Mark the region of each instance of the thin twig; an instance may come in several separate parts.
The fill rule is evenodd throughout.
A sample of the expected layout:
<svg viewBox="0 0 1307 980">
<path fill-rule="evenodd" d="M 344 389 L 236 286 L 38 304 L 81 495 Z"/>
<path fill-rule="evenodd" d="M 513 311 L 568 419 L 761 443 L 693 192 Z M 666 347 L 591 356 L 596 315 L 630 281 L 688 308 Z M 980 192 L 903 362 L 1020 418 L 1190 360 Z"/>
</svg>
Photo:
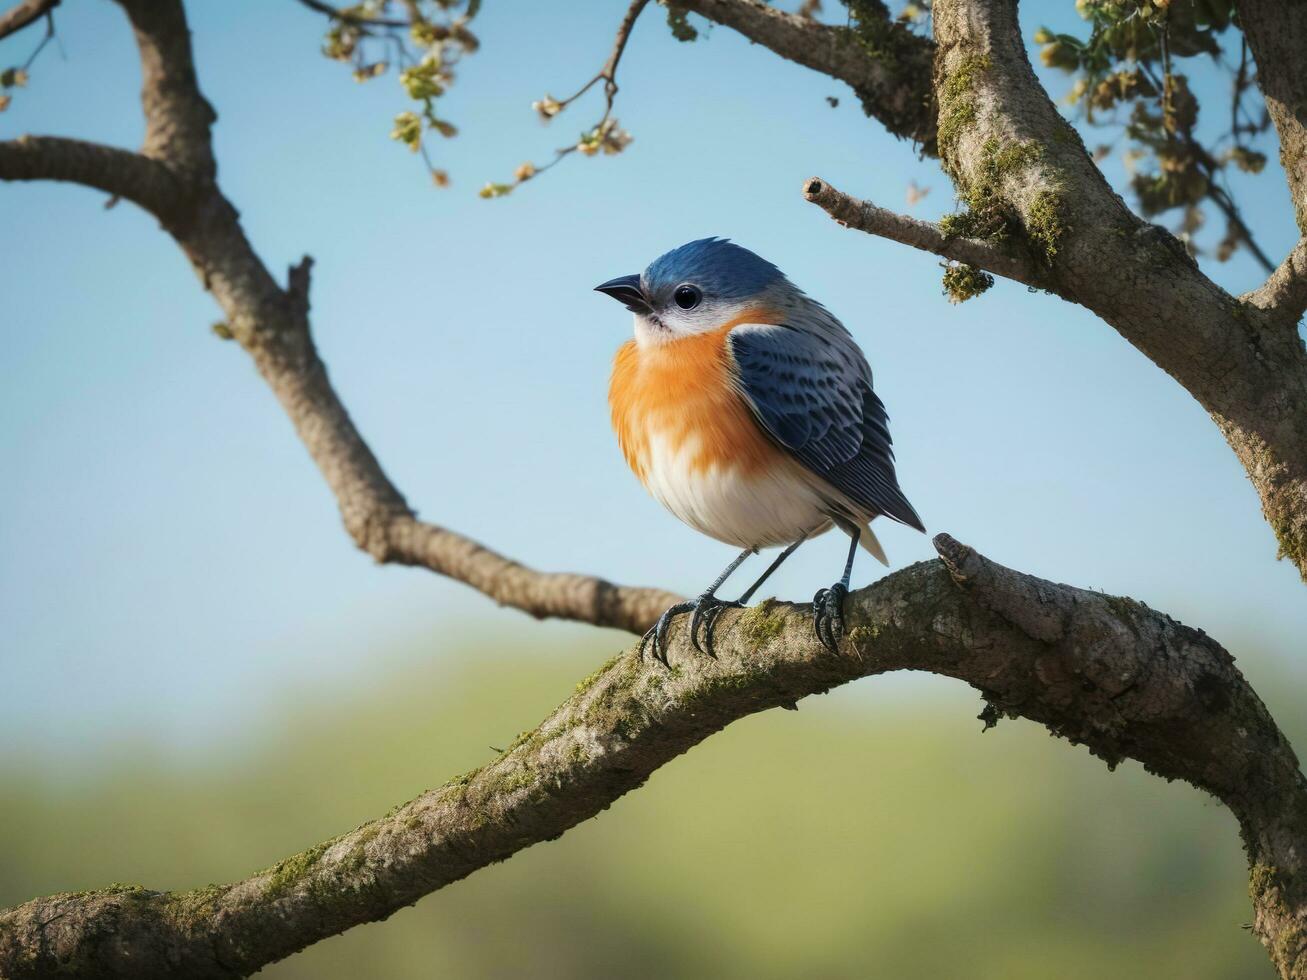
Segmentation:
<svg viewBox="0 0 1307 980">
<path fill-rule="evenodd" d="M 44 16 L 47 23 L 47 29 L 41 40 L 25 62 L 23 66 L 23 71 L 28 71 L 42 51 L 55 36 L 55 28 L 52 10 L 47 10 Z"/>
<path fill-rule="evenodd" d="M 320 0 L 297 0 L 300 4 L 311 10 L 327 15 L 333 19 L 359 28 L 376 27 L 407 29 L 410 25 L 410 21 L 394 19 L 365 17 L 335 7 Z"/>
<path fill-rule="evenodd" d="M 603 138 L 605 126 L 611 118 L 618 89 L 616 73 L 634 25 L 649 0 L 632 0 L 618 28 L 611 53 L 601 70 L 572 95 L 556 103 L 555 107 L 546 115 L 547 120 L 554 117 L 580 98 L 601 81 L 604 81 L 605 109 L 599 120 L 588 132 L 599 132 Z M 580 143 L 556 149 L 553 160 L 538 166 L 532 164 L 526 176 L 518 176 L 518 185 L 550 170 L 565 158 L 578 150 Z"/>
</svg>

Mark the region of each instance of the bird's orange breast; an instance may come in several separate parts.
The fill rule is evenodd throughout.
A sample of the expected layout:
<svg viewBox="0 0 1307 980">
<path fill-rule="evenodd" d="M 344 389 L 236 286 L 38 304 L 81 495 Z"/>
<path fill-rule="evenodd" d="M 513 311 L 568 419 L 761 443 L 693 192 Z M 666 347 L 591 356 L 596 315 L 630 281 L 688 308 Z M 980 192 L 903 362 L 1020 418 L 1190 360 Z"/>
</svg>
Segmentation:
<svg viewBox="0 0 1307 980">
<path fill-rule="evenodd" d="M 768 439 L 733 384 L 731 356 L 725 339 L 731 328 L 742 322 L 768 322 L 756 312 L 728 323 L 714 331 L 694 335 L 663 344 L 641 347 L 632 339 L 617 351 L 610 386 L 609 399 L 613 425 L 625 458 L 640 479 L 647 482 L 652 438 L 662 438 L 673 452 L 690 449 L 686 464 L 690 474 L 703 474 L 714 468 L 734 468 L 749 476 L 776 464 L 784 457 Z"/>
</svg>

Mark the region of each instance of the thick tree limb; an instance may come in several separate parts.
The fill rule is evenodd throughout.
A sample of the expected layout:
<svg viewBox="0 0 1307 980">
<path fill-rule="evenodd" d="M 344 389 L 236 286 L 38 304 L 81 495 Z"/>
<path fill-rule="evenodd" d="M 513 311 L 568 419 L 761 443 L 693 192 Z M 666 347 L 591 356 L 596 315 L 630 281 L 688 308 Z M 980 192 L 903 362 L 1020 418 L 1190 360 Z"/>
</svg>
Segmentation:
<svg viewBox="0 0 1307 980">
<path fill-rule="evenodd" d="M 142 66 L 142 84 L 141 99 L 147 126 L 142 151 L 145 155 L 158 158 L 202 181 L 213 180 L 216 170 L 209 130 L 217 115 L 199 90 L 191 49 L 189 28 L 180 0 L 115 0 L 125 11 L 133 27 Z"/>
<path fill-rule="evenodd" d="M 184 185 L 165 164 L 135 152 L 80 140 L 45 136 L 22 136 L 15 140 L 0 142 L 0 180 L 51 180 L 78 183 L 131 201 L 165 221 L 176 220 L 185 205 L 187 196 Z"/>
<path fill-rule="evenodd" d="M 1053 288 L 1044 270 L 1026 254 L 1004 249 L 994 244 L 976 239 L 949 236 L 937 225 L 881 208 L 869 201 L 859 200 L 838 190 L 815 176 L 804 183 L 804 195 L 807 200 L 818 205 L 842 226 L 856 229 L 956 261 L 962 262 L 1035 288 Z"/>
<path fill-rule="evenodd" d="M 1235 0 L 1240 23 L 1257 64 L 1256 79 L 1279 137 L 1281 162 L 1284 168 L 1300 232 L 1307 237 L 1307 74 L 1303 69 L 1303 54 L 1307 49 L 1307 3 L 1281 3 L 1276 0 Z"/>
<path fill-rule="evenodd" d="M 1242 301 L 1274 314 L 1286 321 L 1296 325 L 1307 309 L 1307 238 L 1302 238 L 1261 287 L 1241 297 Z"/>
<path fill-rule="evenodd" d="M 942 535 L 935 542 L 943 560 L 914 565 L 848 597 L 849 632 L 838 656 L 829 654 L 812 636 L 809 607 L 772 602 L 721 619 L 717 660 L 693 654 L 679 623 L 673 645 L 674 671 L 629 651 L 578 687 L 578 693 L 501 756 L 380 818 L 239 882 L 180 894 L 125 887 L 34 900 L 0 915 L 0 974 L 15 980 L 46 975 L 58 964 L 76 964 L 75 975 L 103 977 L 240 977 L 332 934 L 388 915 L 423 896 L 540 841 L 553 839 L 643 783 L 653 771 L 735 720 L 862 677 L 900 669 L 920 669 L 961 679 L 981 691 L 991 720 L 1003 714 L 1031 718 L 1110 763 L 1133 757 L 1162 777 L 1184 779 L 1220 798 L 1238 816 L 1262 892 L 1301 891 L 1307 857 L 1293 846 L 1307 834 L 1307 788 L 1293 753 L 1228 653 L 1213 640 L 1135 602 L 1060 585 L 1011 571 Z M 1259 919 L 1281 905 L 1259 898 Z"/>
<path fill-rule="evenodd" d="M 878 20 L 863 23 L 861 31 L 828 25 L 774 8 L 758 0 L 675 0 L 675 5 L 727 26 L 784 58 L 847 83 L 862 101 L 863 109 L 895 135 L 920 143 L 925 153 L 935 154 L 935 116 L 931 84 L 932 42 L 892 20 L 887 9 L 878 4 Z M 862 4 L 871 18 L 873 4 Z"/>
<path fill-rule="evenodd" d="M 1236 300 L 1205 276 L 1173 236 L 1133 215 L 1104 179 L 1072 127 L 1061 116 L 1033 75 L 1012 0 L 938 0 L 932 9 L 936 43 L 935 86 L 939 111 L 938 138 L 941 159 L 977 227 L 995 227 L 1047 272 L 1044 287 L 1091 310 L 1178 381 L 1208 410 L 1250 476 L 1280 547 L 1307 582 L 1307 354 L 1293 323 L 1255 303 Z"/>
<path fill-rule="evenodd" d="M 12 7 L 0 13 L 0 39 L 17 32 L 49 13 L 58 6 L 61 0 L 23 0 Z"/>
</svg>

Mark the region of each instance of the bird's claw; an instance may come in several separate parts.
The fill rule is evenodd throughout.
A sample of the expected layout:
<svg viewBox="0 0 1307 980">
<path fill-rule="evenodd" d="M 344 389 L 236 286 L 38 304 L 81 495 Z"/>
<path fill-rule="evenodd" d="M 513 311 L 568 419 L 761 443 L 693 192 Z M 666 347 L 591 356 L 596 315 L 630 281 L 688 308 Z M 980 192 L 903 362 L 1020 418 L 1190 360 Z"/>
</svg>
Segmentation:
<svg viewBox="0 0 1307 980">
<path fill-rule="evenodd" d="M 716 620 L 723 610 L 731 608 L 743 608 L 743 603 L 736 601 L 723 600 L 711 595 L 705 595 L 696 600 L 690 627 L 690 634 L 693 647 L 699 652 L 715 658 L 714 639 L 714 632 Z M 700 629 L 701 625 L 703 629 L 703 643 L 700 642 Z"/>
<path fill-rule="evenodd" d="M 843 602 L 848 593 L 847 587 L 841 583 L 836 583 L 830 587 L 819 590 L 813 598 L 813 622 L 814 634 L 825 647 L 832 652 L 838 652 L 838 642 L 842 636 L 844 627 L 843 614 Z"/>
<path fill-rule="evenodd" d="M 730 608 L 743 608 L 742 603 L 720 599 L 712 595 L 705 594 L 692 601 L 677 603 L 664 612 L 650 629 L 644 635 L 639 646 L 639 656 L 643 658 L 646 648 L 652 646 L 653 657 L 666 666 L 670 666 L 667 655 L 667 638 L 673 619 L 680 613 L 693 612 L 690 627 L 691 644 L 698 652 L 715 657 L 713 632 L 717 618 L 723 610 Z M 702 630 L 702 642 L 699 638 Z"/>
<path fill-rule="evenodd" d="M 695 602 L 681 602 L 675 604 L 664 612 L 650 629 L 643 635 L 638 652 L 639 656 L 642 660 L 647 646 L 652 642 L 654 658 L 666 666 L 670 666 L 667 657 L 667 634 L 674 618 L 677 614 L 695 609 Z"/>
</svg>

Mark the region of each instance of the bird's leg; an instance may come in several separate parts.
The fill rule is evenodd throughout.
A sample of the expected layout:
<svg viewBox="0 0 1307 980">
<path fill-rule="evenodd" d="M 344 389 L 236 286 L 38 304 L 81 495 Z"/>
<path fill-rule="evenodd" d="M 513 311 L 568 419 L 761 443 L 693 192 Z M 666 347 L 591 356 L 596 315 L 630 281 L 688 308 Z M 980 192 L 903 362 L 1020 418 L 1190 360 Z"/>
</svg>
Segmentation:
<svg viewBox="0 0 1307 980">
<path fill-rule="evenodd" d="M 842 579 L 831 587 L 819 590 L 813 598 L 813 621 L 815 636 L 832 652 L 838 652 L 838 642 L 843 632 L 843 601 L 847 595 L 853 563 L 860 536 L 856 530 L 851 535 L 851 541 Z"/>
<path fill-rule="evenodd" d="M 666 646 L 667 634 L 673 619 L 679 613 L 694 610 L 697 616 L 692 621 L 692 640 L 696 649 L 701 649 L 693 636 L 693 631 L 698 622 L 698 612 L 700 608 L 720 602 L 715 596 L 715 592 L 738 567 L 750 556 L 756 554 L 756 548 L 746 548 L 730 563 L 710 586 L 695 600 L 676 604 L 663 613 L 642 639 L 638 653 L 642 658 L 646 645 L 652 640 L 654 657 L 667 666 Z"/>
<path fill-rule="evenodd" d="M 784 549 L 753 584 L 734 602 L 718 602 L 710 606 L 702 615 L 703 622 L 704 644 L 700 649 L 705 649 L 709 656 L 715 656 L 713 631 L 718 617 L 725 608 L 743 608 L 755 593 L 779 567 L 809 536 L 810 532 L 806 530 L 799 538 Z M 697 641 L 698 632 L 692 630 L 692 638 Z M 699 617 L 699 610 L 696 610 L 696 621 Z"/>
<path fill-rule="evenodd" d="M 763 573 L 737 601 L 742 605 L 746 605 L 753 595 L 794 551 L 806 540 L 810 533 L 805 531 L 798 539 L 784 549 Z"/>
</svg>

